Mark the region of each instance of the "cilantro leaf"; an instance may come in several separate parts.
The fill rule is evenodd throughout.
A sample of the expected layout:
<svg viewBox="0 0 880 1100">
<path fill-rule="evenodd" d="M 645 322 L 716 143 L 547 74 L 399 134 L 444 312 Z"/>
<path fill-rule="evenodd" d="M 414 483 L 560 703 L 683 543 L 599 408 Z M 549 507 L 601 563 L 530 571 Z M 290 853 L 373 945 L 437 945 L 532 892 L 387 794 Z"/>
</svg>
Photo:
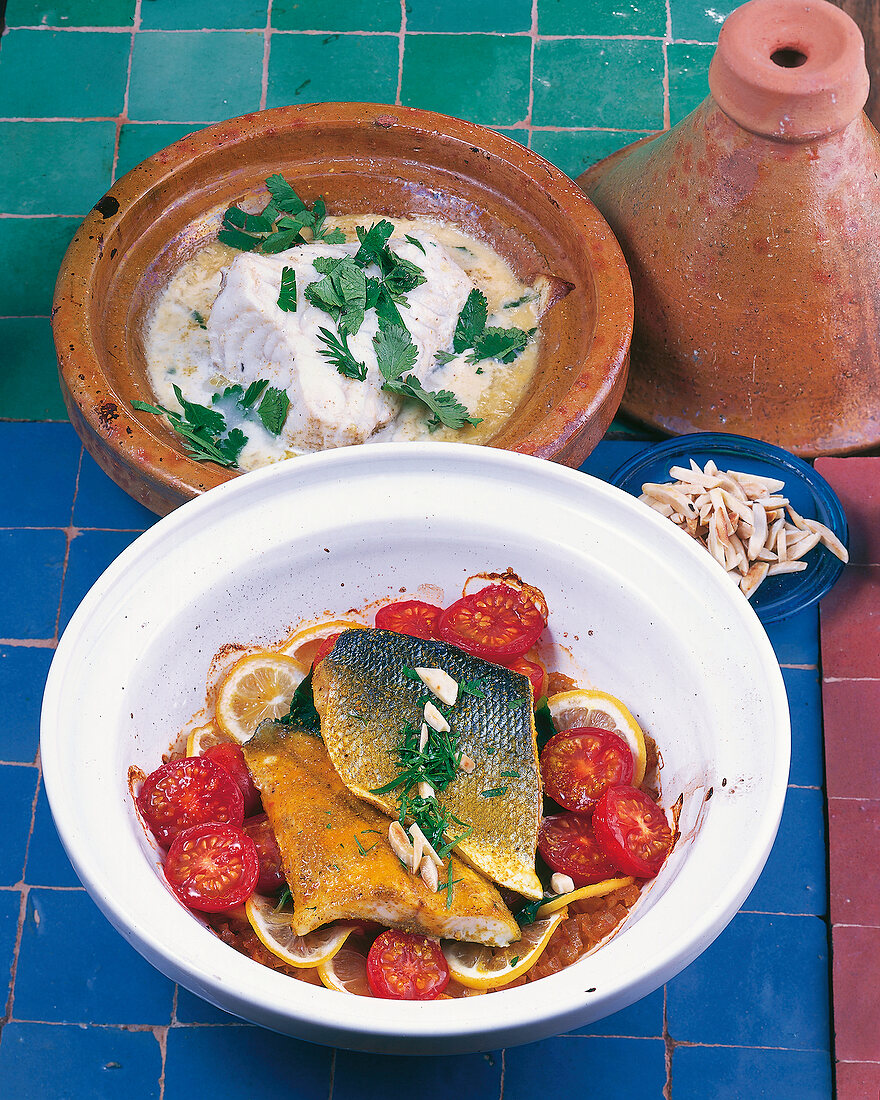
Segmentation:
<svg viewBox="0 0 880 1100">
<path fill-rule="evenodd" d="M 255 250 L 260 242 L 258 238 L 247 234 L 237 229 L 223 228 L 218 233 L 218 241 L 231 247 L 239 251 L 251 251 Z"/>
<path fill-rule="evenodd" d="M 456 353 L 442 350 L 438 350 L 435 354 L 435 362 L 440 365 L 446 365 L 457 357 Z"/>
<path fill-rule="evenodd" d="M 174 384 L 173 388 L 176 398 L 183 409 L 185 418 L 190 425 L 195 428 L 205 428 L 208 432 L 221 433 L 225 428 L 225 419 L 222 413 L 214 409 L 186 400 L 178 386 Z"/>
<path fill-rule="evenodd" d="M 282 273 L 280 291 L 277 304 L 280 309 L 286 312 L 295 312 L 297 308 L 297 294 L 295 270 L 287 266 L 283 266 Z"/>
<path fill-rule="evenodd" d="M 248 409 L 253 405 L 267 387 L 269 383 L 267 379 L 258 379 L 250 384 L 238 402 L 242 409 Z M 227 389 L 226 393 L 230 392 Z"/>
<path fill-rule="evenodd" d="M 504 363 L 510 363 L 519 355 L 529 342 L 534 330 L 526 331 L 516 328 L 505 328 L 491 327 L 485 329 L 473 345 L 474 349 L 468 360 L 472 363 L 487 359 L 497 359 Z"/>
<path fill-rule="evenodd" d="M 274 205 L 279 209 L 287 213 L 297 213 L 305 209 L 306 205 L 296 192 L 292 186 L 282 175 L 276 173 L 265 179 L 266 186 L 272 197 Z"/>
<path fill-rule="evenodd" d="M 385 379 L 390 382 L 395 382 L 400 378 L 404 371 L 412 369 L 418 357 L 418 350 L 406 328 L 393 325 L 381 326 L 379 331 L 372 339 L 377 356 L 379 369 Z"/>
<path fill-rule="evenodd" d="M 405 238 L 410 244 L 416 247 L 424 254 L 426 254 L 425 248 L 421 241 L 414 237 L 406 233 Z"/>
<path fill-rule="evenodd" d="M 224 438 L 218 441 L 217 448 L 230 467 L 236 466 L 244 446 L 248 443 L 248 438 L 240 428 L 232 428 Z"/>
<path fill-rule="evenodd" d="M 267 431 L 276 436 L 280 435 L 290 407 L 290 402 L 285 389 L 269 387 L 258 408 L 258 415 Z"/>
<path fill-rule="evenodd" d="M 484 294 L 478 289 L 474 287 L 470 292 L 460 313 L 453 336 L 453 349 L 457 354 L 473 347 L 485 328 L 488 312 L 488 303 Z"/>
<path fill-rule="evenodd" d="M 131 403 L 133 408 L 153 414 L 166 416 L 170 426 L 184 441 L 184 448 L 188 456 L 198 461 L 212 461 L 224 467 L 231 467 L 235 465 L 241 449 L 247 441 L 245 437 L 239 448 L 239 437 L 229 433 L 231 440 L 228 446 L 224 448 L 219 436 L 225 429 L 225 418 L 220 413 L 192 403 L 186 402 L 184 406 L 185 416 L 161 406 L 156 406 L 134 399 Z M 216 432 L 212 432 L 204 421 L 204 412 L 219 419 L 211 422 L 220 424 Z M 188 419 L 187 407 L 196 419 L 195 423 Z"/>
<path fill-rule="evenodd" d="M 327 349 L 319 349 L 320 353 L 326 357 L 336 368 L 338 373 L 345 377 L 361 381 L 366 378 L 367 370 L 365 363 L 356 360 L 348 345 L 347 335 L 340 332 L 341 340 L 329 330 L 322 327 L 319 331 L 319 339 L 327 345 Z"/>
<path fill-rule="evenodd" d="M 344 331 L 353 336 L 363 322 L 367 305 L 367 292 L 366 279 L 363 272 L 350 257 L 344 257 L 335 264 L 322 279 L 309 284 L 304 291 L 305 298 L 312 304 L 330 315 Z"/>
<path fill-rule="evenodd" d="M 360 226 L 355 227 L 360 246 L 353 260 L 359 265 L 365 267 L 373 263 L 380 263 L 388 240 L 394 231 L 394 226 L 386 220 L 382 219 L 367 230 Z"/>
<path fill-rule="evenodd" d="M 345 243 L 346 238 L 344 232 L 338 227 L 330 230 L 323 234 L 321 239 L 327 243 L 334 244 L 338 244 Z"/>
<path fill-rule="evenodd" d="M 417 400 L 424 404 L 433 416 L 428 422 L 429 429 L 433 430 L 441 425 L 460 430 L 466 423 L 475 424 L 482 422 L 480 418 L 471 418 L 466 407 L 460 403 L 453 392 L 442 390 L 434 392 L 425 390 L 416 376 L 411 374 L 396 380 L 388 380 L 383 385 L 383 389 Z"/>
<path fill-rule="evenodd" d="M 547 743 L 557 732 L 553 722 L 546 695 L 542 697 L 535 709 L 536 740 L 538 751 L 542 751 Z"/>
<path fill-rule="evenodd" d="M 389 269 L 384 279 L 384 286 L 395 302 L 401 302 L 404 295 L 427 281 L 422 269 L 415 264 L 399 257 L 388 250 L 388 254 L 395 262 L 393 266 L 389 265 Z"/>
</svg>

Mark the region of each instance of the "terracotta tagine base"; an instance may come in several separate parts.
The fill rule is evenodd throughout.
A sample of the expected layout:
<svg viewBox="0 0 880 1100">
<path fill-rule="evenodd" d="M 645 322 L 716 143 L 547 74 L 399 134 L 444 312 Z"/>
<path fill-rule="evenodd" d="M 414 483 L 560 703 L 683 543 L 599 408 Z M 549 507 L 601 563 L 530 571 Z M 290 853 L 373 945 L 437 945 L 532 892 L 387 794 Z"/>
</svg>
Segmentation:
<svg viewBox="0 0 880 1100">
<path fill-rule="evenodd" d="M 762 438 L 804 456 L 850 452 L 880 445 L 880 138 L 862 111 L 869 88 L 861 34 L 849 16 L 823 0 L 751 0 L 725 21 L 709 74 L 711 96 L 671 131 L 639 142 L 598 163 L 578 181 L 611 225 L 626 255 L 634 287 L 635 319 L 629 383 L 622 406 L 631 416 L 668 432 L 723 431 Z"/>
</svg>

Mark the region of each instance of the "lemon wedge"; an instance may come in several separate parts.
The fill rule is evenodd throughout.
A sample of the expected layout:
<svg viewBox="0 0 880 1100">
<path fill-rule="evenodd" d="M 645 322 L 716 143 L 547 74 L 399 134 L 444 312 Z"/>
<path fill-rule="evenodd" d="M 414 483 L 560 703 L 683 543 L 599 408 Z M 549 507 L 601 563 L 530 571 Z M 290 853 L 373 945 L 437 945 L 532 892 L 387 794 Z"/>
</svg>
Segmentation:
<svg viewBox="0 0 880 1100">
<path fill-rule="evenodd" d="M 268 718 L 279 718 L 288 712 L 294 691 L 303 678 L 303 672 L 292 658 L 274 651 L 260 651 L 242 657 L 229 669 L 219 687 L 216 705 L 216 720 L 222 732 L 239 743 L 248 740 L 260 722 Z"/>
<path fill-rule="evenodd" d="M 571 903 L 583 899 L 601 897 L 630 885 L 635 880 L 630 876 L 603 880 L 595 884 L 591 884 L 549 900 L 537 910 L 537 918 L 545 918 Z"/>
<path fill-rule="evenodd" d="M 372 996 L 367 977 L 367 962 L 365 957 L 355 950 L 343 947 L 329 959 L 318 966 L 317 971 L 324 986 L 330 989 L 362 996 Z"/>
<path fill-rule="evenodd" d="M 523 928 L 521 939 L 503 948 L 492 948 L 468 942 L 444 940 L 441 945 L 452 978 L 461 985 L 476 989 L 490 989 L 505 985 L 527 972 L 537 961 L 545 949 L 554 931 L 568 913 L 564 908 Z"/>
<path fill-rule="evenodd" d="M 303 674 L 307 673 L 322 642 L 331 635 L 350 629 L 364 629 L 364 623 L 351 620 L 335 620 L 333 621 L 310 625 L 299 630 L 289 637 L 280 648 L 280 652 L 290 657 Z"/>
<path fill-rule="evenodd" d="M 643 731 L 629 711 L 621 701 L 608 693 L 592 689 L 581 688 L 555 694 L 548 699 L 548 706 L 556 729 L 561 731 L 578 727 L 592 726 L 614 731 L 628 742 L 633 753 L 634 762 L 633 785 L 639 787 L 644 779 L 646 764 L 646 749 Z"/>
<path fill-rule="evenodd" d="M 274 899 L 254 893 L 248 900 L 245 907 L 248 921 L 263 945 L 275 955 L 293 967 L 302 968 L 318 967 L 331 960 L 357 925 L 350 923 L 339 923 L 320 928 L 303 936 L 297 935 L 291 928 L 292 909 L 287 905 L 278 910 Z"/>
<path fill-rule="evenodd" d="M 222 732 L 213 720 L 193 729 L 188 736 L 186 744 L 186 756 L 200 756 L 210 747 L 223 743 L 229 743 L 231 739 L 228 735 Z"/>
</svg>

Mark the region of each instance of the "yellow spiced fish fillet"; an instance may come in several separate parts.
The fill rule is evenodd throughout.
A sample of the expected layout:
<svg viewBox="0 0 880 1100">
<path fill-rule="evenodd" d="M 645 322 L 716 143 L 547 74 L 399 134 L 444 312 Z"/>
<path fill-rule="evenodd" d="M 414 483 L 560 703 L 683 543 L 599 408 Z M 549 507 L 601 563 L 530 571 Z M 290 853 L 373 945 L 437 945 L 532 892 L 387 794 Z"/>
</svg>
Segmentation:
<svg viewBox="0 0 880 1100">
<path fill-rule="evenodd" d="M 368 799 L 393 816 L 397 811 L 397 792 L 374 794 L 400 774 L 399 750 L 405 726 L 420 730 L 426 698 L 434 698 L 412 670 L 416 668 L 441 668 L 461 687 L 449 715 L 450 733 L 463 753 L 475 763 L 470 774 L 461 769 L 446 789 L 435 793 L 440 806 L 472 829 L 456 848 L 456 853 L 495 882 L 534 900 L 542 896 L 542 886 L 535 872 L 535 850 L 543 806 L 530 683 L 526 677 L 467 654 L 453 646 L 381 630 L 358 630 L 341 633 L 331 653 L 313 670 L 314 701 L 328 753 L 342 781 L 359 797 Z"/>
<path fill-rule="evenodd" d="M 438 875 L 441 886 L 451 878 L 451 889 L 432 892 L 419 877 L 406 869 L 391 849 L 388 838 L 389 818 L 348 790 L 335 771 L 320 738 L 266 721 L 242 748 L 277 839 L 294 906 L 293 930 L 300 936 L 336 919 L 367 919 L 418 934 L 503 946 L 520 937 L 519 928 L 493 884 L 453 855 Z"/>
</svg>

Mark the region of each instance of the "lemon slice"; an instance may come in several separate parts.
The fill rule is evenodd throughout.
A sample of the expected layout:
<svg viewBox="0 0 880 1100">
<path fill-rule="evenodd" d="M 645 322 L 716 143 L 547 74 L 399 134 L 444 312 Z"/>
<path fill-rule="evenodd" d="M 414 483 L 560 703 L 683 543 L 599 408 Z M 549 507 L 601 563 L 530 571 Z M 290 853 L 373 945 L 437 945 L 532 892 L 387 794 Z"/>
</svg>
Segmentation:
<svg viewBox="0 0 880 1100">
<path fill-rule="evenodd" d="M 567 910 L 563 908 L 546 918 L 538 920 L 522 929 L 522 934 L 519 940 L 503 948 L 492 948 L 470 942 L 445 940 L 440 943 L 449 968 L 451 978 L 462 985 L 477 989 L 490 989 L 507 984 L 531 969 L 545 949 L 554 931 L 567 914 Z"/>
<path fill-rule="evenodd" d="M 254 893 L 248 900 L 245 907 L 248 921 L 259 939 L 268 950 L 293 967 L 302 968 L 316 967 L 329 961 L 341 948 L 356 926 L 351 923 L 340 923 L 317 929 L 303 936 L 297 935 L 290 926 L 292 910 L 286 906 L 277 910 L 274 899 Z"/>
<path fill-rule="evenodd" d="M 364 623 L 349 620 L 335 620 L 305 627 L 294 633 L 280 648 L 280 652 L 290 657 L 303 674 L 308 672 L 322 641 L 332 634 L 338 633 L 350 629 L 364 629 Z"/>
<path fill-rule="evenodd" d="M 323 984 L 326 988 L 363 996 L 372 996 L 367 977 L 367 962 L 365 957 L 355 950 L 343 947 L 331 958 L 318 966 L 317 970 Z"/>
<path fill-rule="evenodd" d="M 229 743 L 232 739 L 226 734 L 221 731 L 215 722 L 211 721 L 192 730 L 188 736 L 186 746 L 186 756 L 200 756 L 210 747 L 223 743 Z"/>
<path fill-rule="evenodd" d="M 621 889 L 631 884 L 635 880 L 630 876 L 608 879 L 583 887 L 549 900 L 537 910 L 538 919 L 547 917 L 571 903 L 586 898 L 602 897 L 616 890 Z"/>
<path fill-rule="evenodd" d="M 646 766 L 646 751 L 644 735 L 640 727 L 629 711 L 620 700 L 607 693 L 592 689 L 576 689 L 556 694 L 548 699 L 548 704 L 555 727 L 560 731 L 577 727 L 592 726 L 610 730 L 622 736 L 630 745 L 634 759 L 633 786 L 640 786 L 644 778 Z"/>
<path fill-rule="evenodd" d="M 291 699 L 297 686 L 303 679 L 302 670 L 291 657 L 272 651 L 260 651 L 241 658 L 228 671 L 219 688 L 216 706 L 216 720 L 222 732 L 238 742 L 244 742 L 251 736 L 259 723 L 268 718 L 279 718 L 289 711 Z"/>
</svg>

